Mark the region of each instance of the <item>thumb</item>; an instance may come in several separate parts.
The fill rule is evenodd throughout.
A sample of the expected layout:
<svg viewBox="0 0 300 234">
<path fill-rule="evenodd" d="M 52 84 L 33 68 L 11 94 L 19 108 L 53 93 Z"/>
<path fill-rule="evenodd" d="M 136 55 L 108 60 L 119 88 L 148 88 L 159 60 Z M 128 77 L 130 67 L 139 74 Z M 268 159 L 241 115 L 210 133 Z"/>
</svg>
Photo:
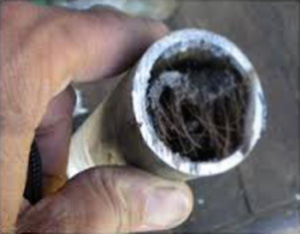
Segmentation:
<svg viewBox="0 0 300 234">
<path fill-rule="evenodd" d="M 167 181 L 136 169 L 127 167 L 104 167 L 102 168 L 94 168 L 84 172 L 74 178 L 59 192 L 53 196 L 45 199 L 26 213 L 18 222 L 18 230 L 22 232 L 89 233 L 95 232 L 100 233 L 133 232 L 138 232 L 160 230 L 171 228 L 183 222 L 188 216 L 192 210 L 193 200 L 191 192 L 188 186 L 181 182 L 177 182 Z"/>
</svg>

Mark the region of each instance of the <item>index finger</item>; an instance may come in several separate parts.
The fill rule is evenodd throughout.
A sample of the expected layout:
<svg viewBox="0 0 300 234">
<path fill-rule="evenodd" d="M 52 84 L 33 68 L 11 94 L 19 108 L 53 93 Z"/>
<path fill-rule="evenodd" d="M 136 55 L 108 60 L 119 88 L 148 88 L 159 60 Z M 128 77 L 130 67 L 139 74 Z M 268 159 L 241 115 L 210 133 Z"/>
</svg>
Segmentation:
<svg viewBox="0 0 300 234">
<path fill-rule="evenodd" d="M 10 3 L 7 11 L 12 11 L 9 15 L 10 21 L 25 22 L 23 23 L 18 23 L 15 29 L 21 32 L 17 34 L 12 34 L 15 38 L 19 36 L 23 45 L 29 48 L 35 53 L 23 54 L 31 58 L 26 65 L 28 67 L 36 67 L 40 65 L 39 69 L 43 69 L 42 74 L 44 74 L 43 80 L 47 81 L 51 86 L 51 93 L 55 95 L 60 91 L 66 88 L 67 84 L 71 81 L 80 82 L 86 82 L 116 75 L 134 63 L 150 44 L 165 35 L 168 31 L 167 27 L 162 22 L 141 18 L 131 17 L 111 8 L 106 8 L 87 11 L 72 11 L 55 7 L 51 8 L 46 8 L 34 6 L 27 3 L 17 1 Z"/>
</svg>

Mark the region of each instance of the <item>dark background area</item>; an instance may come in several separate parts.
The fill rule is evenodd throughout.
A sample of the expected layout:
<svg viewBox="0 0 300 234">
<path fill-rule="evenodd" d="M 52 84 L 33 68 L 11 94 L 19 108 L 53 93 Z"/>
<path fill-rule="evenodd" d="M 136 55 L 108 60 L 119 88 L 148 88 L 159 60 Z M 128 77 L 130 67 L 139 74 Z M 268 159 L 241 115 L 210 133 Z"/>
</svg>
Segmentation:
<svg viewBox="0 0 300 234">
<path fill-rule="evenodd" d="M 293 234 L 300 233 L 300 167 L 299 144 L 299 19 L 300 5 L 298 1 L 189 1 L 182 1 L 172 18 L 167 21 L 171 29 L 177 29 L 191 27 L 204 28 L 222 34 L 234 42 L 242 49 L 252 62 L 261 80 L 264 89 L 268 107 L 268 120 L 267 129 L 262 138 L 250 156 L 237 168 L 221 175 L 207 178 L 203 178 L 189 182 L 193 189 L 195 197 L 195 205 L 194 210 L 189 220 L 179 228 L 163 233 L 282 233 Z M 116 85 L 117 79 L 112 79 L 99 82 L 92 85 L 85 85 L 79 86 L 83 91 L 85 101 L 91 110 L 96 107 L 103 98 Z"/>
</svg>

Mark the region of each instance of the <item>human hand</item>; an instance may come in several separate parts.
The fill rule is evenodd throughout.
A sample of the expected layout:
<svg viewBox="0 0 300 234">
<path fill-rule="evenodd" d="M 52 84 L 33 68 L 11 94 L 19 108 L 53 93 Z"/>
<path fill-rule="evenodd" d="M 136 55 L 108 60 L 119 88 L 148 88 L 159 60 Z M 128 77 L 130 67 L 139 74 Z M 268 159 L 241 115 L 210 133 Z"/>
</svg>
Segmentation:
<svg viewBox="0 0 300 234">
<path fill-rule="evenodd" d="M 149 45 L 167 33 L 166 27 L 161 23 L 127 16 L 112 10 L 101 10 L 86 12 L 73 12 L 63 9 L 38 7 L 19 0 L 1 3 L 0 24 L 0 89 L 1 189 L 1 231 L 6 232 L 17 226 L 18 231 L 49 232 L 62 233 L 66 232 L 87 233 L 91 232 L 102 233 L 128 232 L 158 230 L 174 227 L 184 221 L 191 211 L 193 201 L 190 189 L 184 183 L 167 181 L 139 170 L 128 167 L 117 167 L 95 168 L 82 173 L 66 183 L 66 166 L 71 133 L 72 112 L 74 101 L 74 96 L 70 83 L 75 82 L 86 82 L 114 76 L 132 65 Z M 35 136 L 43 161 L 45 194 L 50 194 L 36 205 L 21 212 L 22 196 L 24 190 L 29 150 Z"/>
</svg>

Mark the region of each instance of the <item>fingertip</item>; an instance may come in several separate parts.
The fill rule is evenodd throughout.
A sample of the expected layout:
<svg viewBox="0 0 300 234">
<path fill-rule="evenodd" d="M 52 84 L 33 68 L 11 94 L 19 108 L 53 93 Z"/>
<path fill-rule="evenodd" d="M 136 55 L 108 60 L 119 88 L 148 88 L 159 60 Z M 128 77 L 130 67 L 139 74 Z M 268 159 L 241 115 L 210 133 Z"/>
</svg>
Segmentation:
<svg viewBox="0 0 300 234">
<path fill-rule="evenodd" d="M 164 185 L 159 186 L 154 188 L 147 196 L 144 213 L 144 219 L 142 225 L 135 231 L 156 231 L 170 229 L 175 227 L 181 224 L 188 219 L 192 211 L 193 207 L 193 196 L 190 188 L 186 184 L 179 182 L 164 181 Z"/>
<path fill-rule="evenodd" d="M 115 19 L 120 20 L 124 23 L 125 22 L 127 22 L 127 24 L 131 24 L 138 28 L 147 28 L 147 32 L 152 35 L 154 39 L 159 39 L 169 33 L 169 29 L 167 25 L 162 21 L 150 18 L 144 17 L 133 16 L 119 10 L 111 6 L 96 6 L 86 11 L 86 12 L 91 13 L 97 16 L 101 16 L 106 15 L 111 19 Z"/>
<path fill-rule="evenodd" d="M 193 207 L 193 195 L 191 190 L 188 185 L 183 182 L 165 180 L 161 178 L 131 167 L 106 167 L 95 169 L 89 172 L 93 174 L 93 182 L 102 181 L 98 186 L 94 183 L 100 190 L 106 189 L 112 199 L 111 201 L 119 212 L 112 218 L 111 223 L 114 224 L 118 231 L 123 232 L 134 232 L 157 231 L 173 228 L 183 223 L 188 218 L 192 211 Z M 104 187 L 102 183 L 106 184 Z"/>
</svg>

